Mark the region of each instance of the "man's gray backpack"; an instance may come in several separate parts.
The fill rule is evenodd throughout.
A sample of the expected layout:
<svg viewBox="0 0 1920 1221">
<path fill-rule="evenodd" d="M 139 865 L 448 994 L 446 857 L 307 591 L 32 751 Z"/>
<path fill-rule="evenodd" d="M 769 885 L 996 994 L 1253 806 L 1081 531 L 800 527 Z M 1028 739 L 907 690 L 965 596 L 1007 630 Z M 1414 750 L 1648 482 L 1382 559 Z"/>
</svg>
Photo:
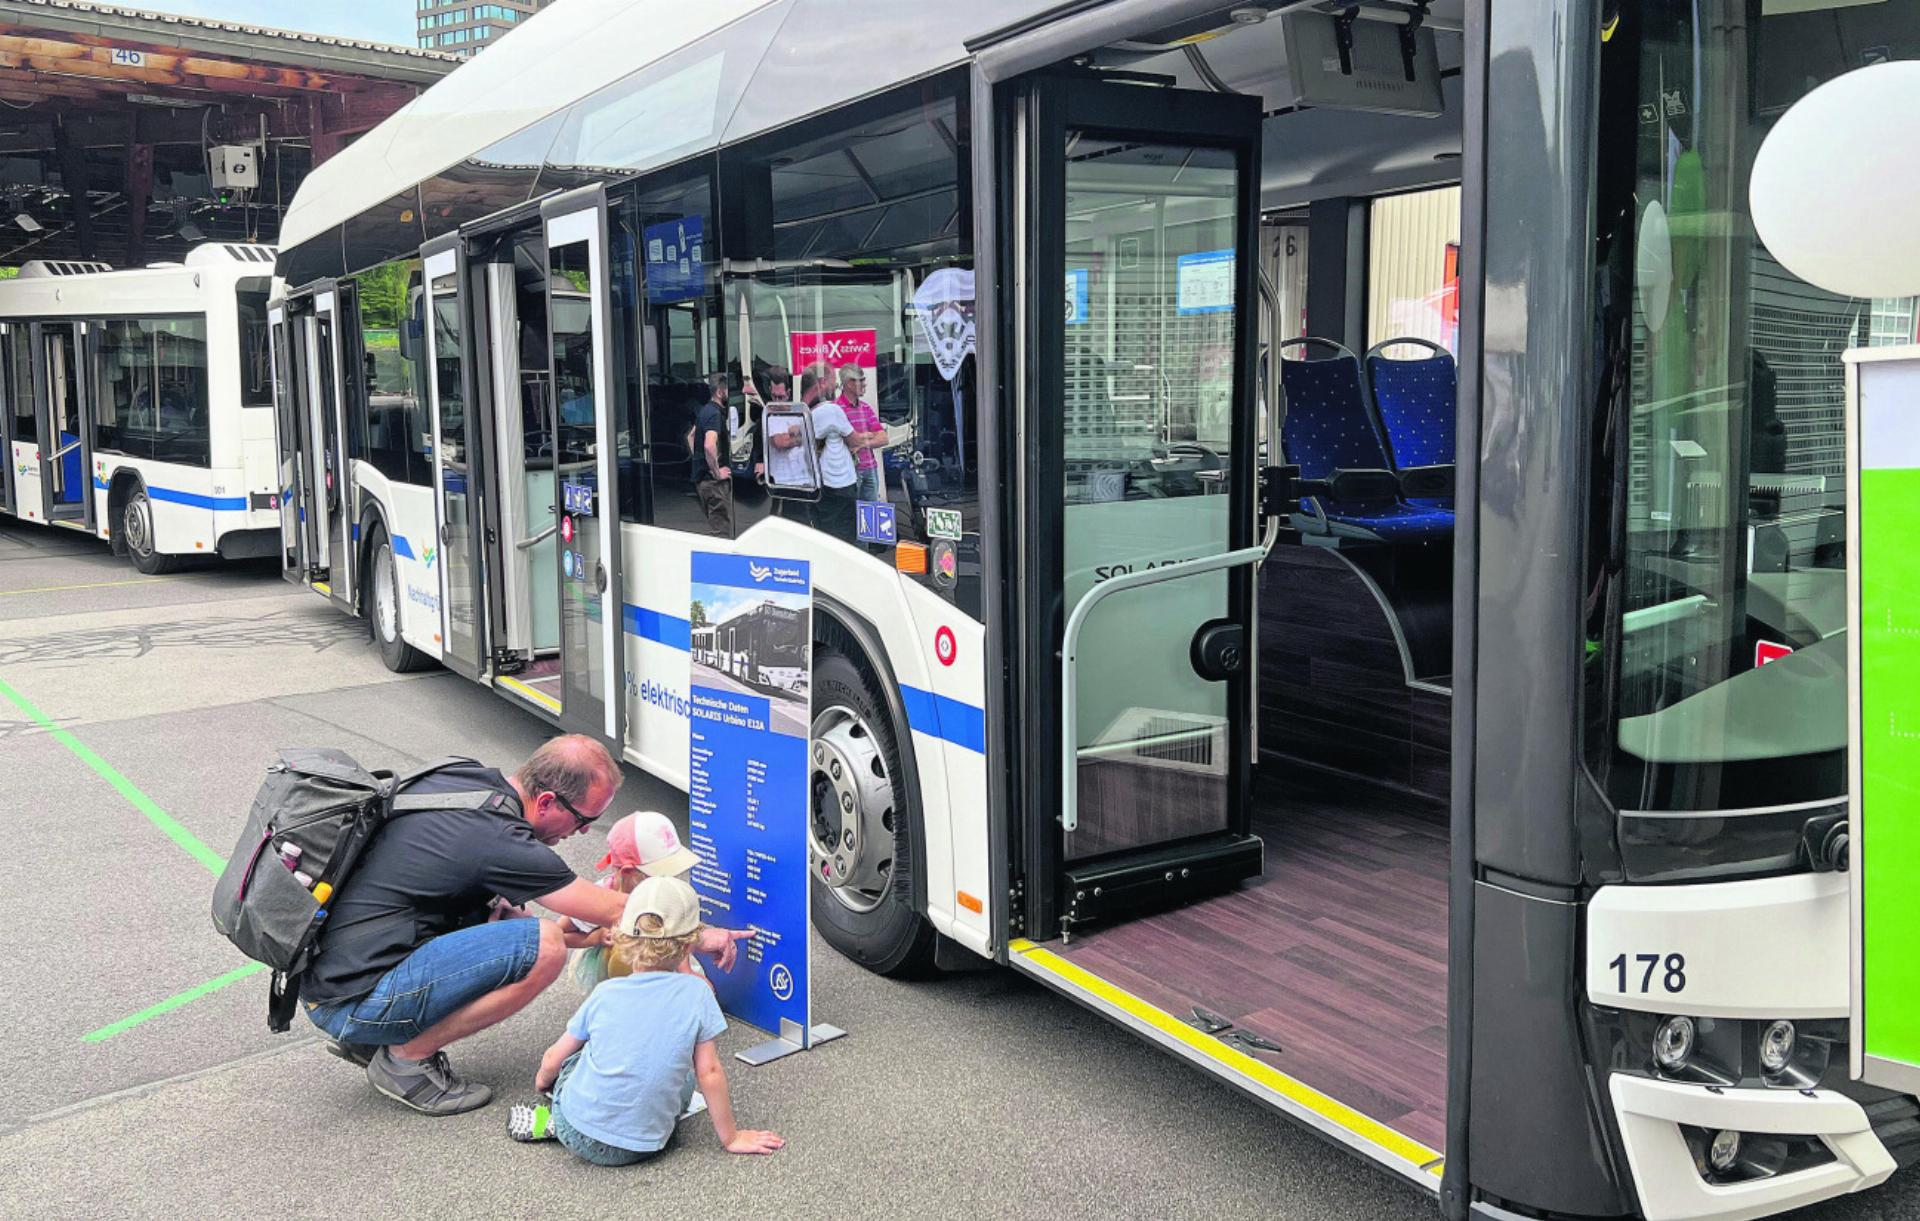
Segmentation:
<svg viewBox="0 0 1920 1221">
<path fill-rule="evenodd" d="M 398 778 L 388 770 L 363 768 L 343 751 L 297 748 L 283 751 L 255 796 L 247 823 L 214 889 L 212 922 L 242 953 L 274 970 L 268 1009 L 268 1028 L 279 1033 L 288 1029 L 297 1003 L 302 972 L 310 965 L 320 933 L 328 926 L 328 904 L 343 888 L 377 833 L 390 819 L 417 810 L 480 809 L 505 800 L 496 789 L 410 794 L 402 790 L 447 766 L 475 765 L 469 758 L 445 758 Z"/>
</svg>

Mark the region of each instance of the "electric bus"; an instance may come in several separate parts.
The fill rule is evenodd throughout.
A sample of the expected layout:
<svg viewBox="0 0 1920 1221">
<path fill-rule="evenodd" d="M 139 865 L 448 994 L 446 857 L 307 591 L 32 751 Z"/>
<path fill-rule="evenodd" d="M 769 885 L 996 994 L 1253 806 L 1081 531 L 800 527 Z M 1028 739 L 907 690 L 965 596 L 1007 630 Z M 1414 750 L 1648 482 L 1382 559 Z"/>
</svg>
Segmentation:
<svg viewBox="0 0 1920 1221">
<path fill-rule="evenodd" d="M 866 12 L 824 0 L 568 1 L 545 10 L 314 172 L 286 216 L 272 317 L 285 574 L 363 616 L 395 670 L 438 663 L 686 788 L 689 666 L 731 664 L 728 644 L 689 611 L 691 554 L 717 549 L 811 564 L 812 921 L 834 948 L 881 974 L 995 963 L 1032 977 L 1428 1191 L 1449 1217 L 1755 1217 L 1878 1185 L 1920 1154 L 1920 1104 L 1849 1065 L 1843 352 L 1914 339 L 1915 301 L 1841 298 L 1798 281 L 1752 236 L 1746 170 L 1775 119 L 1809 90 L 1867 60 L 1920 58 L 1920 0 L 1574 0 L 1303 3 L 1286 0 L 1006 0 Z M 699 495 L 690 428 L 720 373 L 739 409 L 727 514 Z M 840 452 L 832 400 L 878 415 Z"/>
<path fill-rule="evenodd" d="M 33 261 L 0 285 L 0 450 L 8 457 L 0 489 L 0 515 L 80 530 L 105 540 L 145 575 L 167 572 L 189 557 L 264 558 L 275 554 L 280 505 L 274 477 L 273 393 L 266 308 L 272 285 L 274 251 L 261 245 L 221 243 L 197 246 L 180 262 L 119 271 L 97 262 Z"/>
</svg>

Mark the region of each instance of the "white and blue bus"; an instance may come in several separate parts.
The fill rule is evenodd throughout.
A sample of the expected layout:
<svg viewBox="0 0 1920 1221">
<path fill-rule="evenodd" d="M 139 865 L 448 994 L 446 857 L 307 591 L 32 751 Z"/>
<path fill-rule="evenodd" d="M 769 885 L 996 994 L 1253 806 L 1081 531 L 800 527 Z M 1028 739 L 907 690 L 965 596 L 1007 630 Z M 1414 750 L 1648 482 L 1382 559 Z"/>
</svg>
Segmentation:
<svg viewBox="0 0 1920 1221">
<path fill-rule="evenodd" d="M 687 786 L 689 666 L 734 666 L 732 646 L 690 606 L 690 553 L 723 548 L 812 564 L 812 920 L 831 946 L 880 973 L 993 962 L 1033 977 L 1436 1195 L 1447 1216 L 1752 1218 L 1875 1186 L 1920 1155 L 1915 1081 L 1852 1071 L 1846 806 L 1844 351 L 1914 338 L 1915 304 L 1824 293 L 1775 263 L 1746 220 L 1748 167 L 1780 113 L 1863 58 L 1920 59 L 1920 0 L 1446 0 L 1328 5 L 1277 0 L 989 0 L 909 9 L 823 0 L 562 0 L 313 172 L 285 218 L 273 314 L 286 574 L 372 622 L 394 669 L 442 663 L 555 726 L 598 735 L 638 767 Z M 851 371 L 881 421 L 858 515 L 844 466 L 773 393 L 783 369 L 808 399 L 820 368 Z M 689 428 L 717 373 L 768 404 L 742 407 L 730 522 L 697 494 Z M 799 429 L 799 461 L 767 443 Z"/>
<path fill-rule="evenodd" d="M 274 481 L 271 362 L 266 307 L 271 290 L 274 250 L 266 246 L 222 243 L 197 246 L 182 261 L 120 271 L 98 263 L 36 260 L 0 285 L 0 446 L 9 459 L 0 486 L 0 512 L 25 521 L 80 530 L 107 541 L 145 574 L 163 573 L 189 557 L 260 558 L 275 554 L 280 501 Z"/>
</svg>

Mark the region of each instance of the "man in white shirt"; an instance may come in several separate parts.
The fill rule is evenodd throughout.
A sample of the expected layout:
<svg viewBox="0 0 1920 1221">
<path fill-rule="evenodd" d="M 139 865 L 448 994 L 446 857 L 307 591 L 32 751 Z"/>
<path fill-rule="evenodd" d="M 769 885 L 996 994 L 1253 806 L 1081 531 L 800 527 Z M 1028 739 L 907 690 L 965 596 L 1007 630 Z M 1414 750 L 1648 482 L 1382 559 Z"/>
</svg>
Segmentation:
<svg viewBox="0 0 1920 1221">
<path fill-rule="evenodd" d="M 810 367 L 802 373 L 801 398 L 810 405 L 812 427 L 818 448 L 822 488 L 815 512 L 815 527 L 850 543 L 856 543 L 857 471 L 851 447 L 863 444 L 868 434 L 857 432 L 841 406 L 826 394 L 833 383 L 831 371 L 823 364 Z"/>
</svg>

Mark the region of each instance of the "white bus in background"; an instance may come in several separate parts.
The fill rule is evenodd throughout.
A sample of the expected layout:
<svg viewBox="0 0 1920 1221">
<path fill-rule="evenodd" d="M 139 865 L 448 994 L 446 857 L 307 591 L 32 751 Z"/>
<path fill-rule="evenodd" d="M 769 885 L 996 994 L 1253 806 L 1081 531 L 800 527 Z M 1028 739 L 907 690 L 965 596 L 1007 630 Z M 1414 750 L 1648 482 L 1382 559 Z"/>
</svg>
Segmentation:
<svg viewBox="0 0 1920 1221">
<path fill-rule="evenodd" d="M 0 444 L 8 459 L 0 486 L 0 515 L 87 532 L 109 542 L 144 574 L 164 573 L 188 557 L 256 558 L 274 554 L 280 499 L 274 479 L 271 363 L 266 318 L 274 250 L 262 245 L 219 243 L 197 246 L 181 261 L 122 271 L 91 262 L 39 261 L 26 264 L 17 278 L 0 283 Z"/>
</svg>

